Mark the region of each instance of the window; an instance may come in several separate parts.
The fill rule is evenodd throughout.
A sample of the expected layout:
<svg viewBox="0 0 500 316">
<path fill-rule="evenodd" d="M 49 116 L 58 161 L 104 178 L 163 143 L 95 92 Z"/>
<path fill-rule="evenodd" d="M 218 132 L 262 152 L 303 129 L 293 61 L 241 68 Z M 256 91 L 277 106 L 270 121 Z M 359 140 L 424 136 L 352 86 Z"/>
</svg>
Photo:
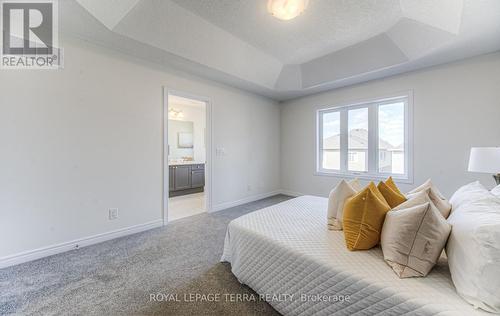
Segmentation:
<svg viewBox="0 0 500 316">
<path fill-rule="evenodd" d="M 339 139 L 333 136 L 340 134 L 340 112 L 331 112 L 323 115 L 322 114 L 323 137 L 323 141 L 322 160 L 324 168 L 331 170 L 340 170 L 340 146 Z"/>
<path fill-rule="evenodd" d="M 400 180 L 411 180 L 410 140 L 409 114 L 410 116 L 409 96 L 400 96 L 353 105 L 333 108 L 322 109 L 317 112 L 318 132 L 317 173 L 331 175 L 355 176 L 363 178 L 384 178 L 390 175 Z"/>
</svg>

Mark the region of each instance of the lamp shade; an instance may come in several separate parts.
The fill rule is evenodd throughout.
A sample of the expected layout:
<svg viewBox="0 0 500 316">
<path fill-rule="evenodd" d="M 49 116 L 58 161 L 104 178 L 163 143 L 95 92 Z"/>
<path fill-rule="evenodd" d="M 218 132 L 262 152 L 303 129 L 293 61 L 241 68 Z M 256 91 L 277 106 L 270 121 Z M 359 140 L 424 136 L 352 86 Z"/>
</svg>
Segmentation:
<svg viewBox="0 0 500 316">
<path fill-rule="evenodd" d="M 469 172 L 488 173 L 496 174 L 500 172 L 500 147 L 472 147 L 470 154 L 468 170 Z"/>
</svg>

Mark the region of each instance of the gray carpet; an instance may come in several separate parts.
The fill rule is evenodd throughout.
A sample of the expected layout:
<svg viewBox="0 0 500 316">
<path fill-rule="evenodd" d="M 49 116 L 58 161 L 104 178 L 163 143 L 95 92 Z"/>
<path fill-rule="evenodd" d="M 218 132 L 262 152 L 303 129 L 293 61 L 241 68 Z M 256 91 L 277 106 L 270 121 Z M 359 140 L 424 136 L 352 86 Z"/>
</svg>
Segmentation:
<svg viewBox="0 0 500 316">
<path fill-rule="evenodd" d="M 219 262 L 222 252 L 226 227 L 230 220 L 258 209 L 289 199 L 282 194 L 212 214 L 201 214 L 171 222 L 166 227 L 152 230 L 0 270 L 0 314 L 43 315 L 262 315 L 279 315 L 270 305 L 261 301 L 232 300 L 223 294 L 256 294 L 249 288 L 240 284 L 231 272 L 229 264 Z M 222 294 L 218 302 L 209 302 L 210 294 Z M 186 295 L 206 295 L 198 299 Z M 156 301 L 151 299 L 150 294 L 157 294 Z M 175 295 L 180 302 L 174 301 Z"/>
</svg>

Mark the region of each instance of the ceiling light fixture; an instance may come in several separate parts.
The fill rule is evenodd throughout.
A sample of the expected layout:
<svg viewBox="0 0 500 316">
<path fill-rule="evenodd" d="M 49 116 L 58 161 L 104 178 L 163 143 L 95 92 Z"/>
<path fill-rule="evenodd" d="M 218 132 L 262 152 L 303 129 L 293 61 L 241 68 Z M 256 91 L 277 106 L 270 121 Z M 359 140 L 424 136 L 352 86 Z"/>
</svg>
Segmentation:
<svg viewBox="0 0 500 316">
<path fill-rule="evenodd" d="M 275 17 L 282 20 L 290 20 L 296 17 L 306 10 L 310 0 L 268 0 L 268 11 Z"/>
<path fill-rule="evenodd" d="M 173 108 L 170 108 L 168 112 L 169 116 L 169 119 L 180 119 L 184 118 L 184 114 L 183 114 L 182 110 L 178 110 Z"/>
</svg>

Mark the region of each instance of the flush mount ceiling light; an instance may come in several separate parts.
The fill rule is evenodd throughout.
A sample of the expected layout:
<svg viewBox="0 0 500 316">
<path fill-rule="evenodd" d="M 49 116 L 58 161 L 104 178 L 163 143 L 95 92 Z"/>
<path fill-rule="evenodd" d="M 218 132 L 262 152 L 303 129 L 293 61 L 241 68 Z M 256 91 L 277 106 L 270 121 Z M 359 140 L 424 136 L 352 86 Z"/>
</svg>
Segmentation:
<svg viewBox="0 0 500 316">
<path fill-rule="evenodd" d="M 309 0 L 268 0 L 268 11 L 275 17 L 282 20 L 290 20 L 296 17 L 302 13 L 307 7 L 309 3 Z"/>
</svg>

